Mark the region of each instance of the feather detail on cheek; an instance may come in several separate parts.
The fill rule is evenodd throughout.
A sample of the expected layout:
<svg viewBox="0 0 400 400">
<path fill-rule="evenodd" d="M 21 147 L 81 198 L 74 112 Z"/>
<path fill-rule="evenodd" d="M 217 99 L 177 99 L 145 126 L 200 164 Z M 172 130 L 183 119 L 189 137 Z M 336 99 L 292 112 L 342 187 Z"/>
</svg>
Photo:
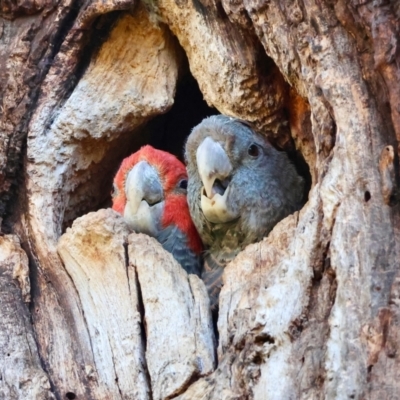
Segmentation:
<svg viewBox="0 0 400 400">
<path fill-rule="evenodd" d="M 203 249 L 202 243 L 198 233 L 191 219 L 185 194 L 171 194 L 166 198 L 165 203 L 164 214 L 162 220 L 162 224 L 164 228 L 171 225 L 175 225 L 183 232 L 187 235 L 190 249 L 197 254 L 201 253 Z"/>
<path fill-rule="evenodd" d="M 123 214 L 124 209 L 127 201 L 126 196 L 125 187 L 125 183 L 127 175 L 134 165 L 136 165 L 139 160 L 139 154 L 138 152 L 124 159 L 114 179 L 114 184 L 116 188 L 118 194 L 113 199 L 113 203 L 112 208 L 119 213 Z"/>
<path fill-rule="evenodd" d="M 113 202 L 112 209 L 121 214 L 125 213 L 124 212 L 124 209 L 126 204 L 126 200 L 125 196 L 122 197 L 120 193 L 119 195 L 113 198 Z"/>
</svg>

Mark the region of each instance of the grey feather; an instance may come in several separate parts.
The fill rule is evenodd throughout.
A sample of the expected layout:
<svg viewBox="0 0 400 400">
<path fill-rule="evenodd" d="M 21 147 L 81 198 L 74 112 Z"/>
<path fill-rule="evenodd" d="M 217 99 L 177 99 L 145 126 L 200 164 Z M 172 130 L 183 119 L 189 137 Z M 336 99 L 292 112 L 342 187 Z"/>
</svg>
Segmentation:
<svg viewBox="0 0 400 400">
<path fill-rule="evenodd" d="M 160 242 L 164 249 L 171 253 L 177 261 L 178 261 L 188 274 L 195 274 L 200 276 L 202 264 L 202 260 L 200 255 L 196 255 L 189 247 L 187 237 L 177 226 L 171 225 L 160 231 L 160 232 L 155 238 Z"/>
<path fill-rule="evenodd" d="M 304 181 L 284 152 L 280 152 L 273 147 L 265 137 L 253 131 L 250 127 L 239 120 L 221 115 L 206 118 L 194 128 L 186 144 L 185 154 L 189 178 L 188 183 L 188 200 L 191 216 L 203 242 L 214 260 L 221 269 L 245 247 L 249 244 L 259 241 L 269 233 L 278 222 L 301 207 L 304 193 Z M 205 217 L 201 208 L 201 189 L 203 185 L 198 170 L 196 158 L 196 150 L 207 136 L 220 144 L 224 149 L 233 167 L 230 183 L 230 192 L 226 202 L 238 218 L 227 223 L 211 223 Z M 249 156 L 249 148 L 254 143 L 261 152 L 255 157 Z M 211 289 L 221 284 L 213 281 Z M 212 273 L 222 280 L 222 271 L 218 274 Z"/>
</svg>

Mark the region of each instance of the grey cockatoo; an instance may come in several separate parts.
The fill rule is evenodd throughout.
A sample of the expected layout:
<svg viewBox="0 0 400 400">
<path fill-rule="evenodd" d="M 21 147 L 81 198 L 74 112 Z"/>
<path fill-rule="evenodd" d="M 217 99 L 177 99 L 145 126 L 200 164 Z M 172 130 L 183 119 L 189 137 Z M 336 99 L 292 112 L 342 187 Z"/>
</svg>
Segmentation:
<svg viewBox="0 0 400 400">
<path fill-rule="evenodd" d="M 186 196 L 187 192 L 187 174 L 185 166 L 173 155 L 149 146 L 144 146 L 139 151 L 124 159 L 114 179 L 113 209 L 123 215 L 128 225 L 137 232 L 145 233 L 156 238 L 166 250 L 170 252 L 188 273 L 200 275 L 202 263 L 201 255 L 203 247 L 195 227 L 190 217 Z"/>
<path fill-rule="evenodd" d="M 204 269 L 202 276 L 208 289 L 212 308 L 217 308 L 219 292 L 222 284 L 222 274 L 224 266 L 230 261 L 248 244 L 259 241 L 268 234 L 278 222 L 301 207 L 304 193 L 304 180 L 298 173 L 286 154 L 275 149 L 266 138 L 257 133 L 242 121 L 222 115 L 208 117 L 193 129 L 186 143 L 185 154 L 189 178 L 188 185 L 188 202 L 192 219 L 206 248 Z"/>
</svg>

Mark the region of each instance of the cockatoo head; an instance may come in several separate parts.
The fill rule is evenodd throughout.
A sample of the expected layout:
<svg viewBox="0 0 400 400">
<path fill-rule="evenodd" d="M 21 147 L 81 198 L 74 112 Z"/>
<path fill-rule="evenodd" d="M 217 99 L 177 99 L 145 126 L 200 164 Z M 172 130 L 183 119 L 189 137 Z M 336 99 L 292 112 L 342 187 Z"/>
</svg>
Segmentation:
<svg viewBox="0 0 400 400">
<path fill-rule="evenodd" d="M 257 133 L 241 120 L 221 115 L 207 118 L 194 128 L 187 141 L 185 153 L 189 177 L 188 186 L 188 200 L 192 218 L 204 243 L 211 248 L 218 246 L 220 251 L 236 253 L 247 244 L 257 241 L 269 233 L 276 223 L 291 213 L 300 208 L 303 197 L 304 183 L 285 153 L 275 149 L 264 136 Z"/>
<path fill-rule="evenodd" d="M 186 199 L 188 178 L 185 166 L 173 155 L 147 145 L 132 155 L 124 159 L 114 179 L 113 209 L 122 214 L 130 227 L 137 232 L 145 233 L 157 238 L 162 231 L 173 224 L 188 237 L 188 243 L 191 249 L 197 253 L 201 252 L 202 245 L 195 228 L 191 220 Z"/>
</svg>

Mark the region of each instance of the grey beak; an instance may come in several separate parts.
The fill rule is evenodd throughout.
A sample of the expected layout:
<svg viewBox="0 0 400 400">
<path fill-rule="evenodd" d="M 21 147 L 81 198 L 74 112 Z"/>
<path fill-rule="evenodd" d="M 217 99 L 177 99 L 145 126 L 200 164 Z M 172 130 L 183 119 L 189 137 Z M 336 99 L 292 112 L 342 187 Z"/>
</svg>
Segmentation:
<svg viewBox="0 0 400 400">
<path fill-rule="evenodd" d="M 204 186 L 206 196 L 210 199 L 212 199 L 214 195 L 213 186 L 216 179 L 223 180 L 229 176 L 232 170 L 232 166 L 228 157 L 225 151 L 220 144 L 209 137 L 207 137 L 200 145 L 197 150 L 196 156 L 199 174 Z"/>
<path fill-rule="evenodd" d="M 150 164 L 145 161 L 141 161 L 133 167 L 127 176 L 125 184 L 125 189 L 127 200 L 124 212 L 124 216 L 129 225 L 136 231 L 148 234 L 155 237 L 159 229 L 164 205 L 164 197 L 163 188 L 158 173 Z"/>
<path fill-rule="evenodd" d="M 229 197 L 231 189 L 228 179 L 232 172 L 233 168 L 227 154 L 221 145 L 213 140 L 208 136 L 200 145 L 197 150 L 196 156 L 198 169 L 200 177 L 204 186 L 201 190 L 201 208 L 206 219 L 213 223 L 225 223 L 237 218 L 236 214 L 231 208 L 229 204 Z M 221 191 L 221 183 L 225 181 L 223 189 Z M 216 183 L 217 178 L 220 182 Z"/>
</svg>

